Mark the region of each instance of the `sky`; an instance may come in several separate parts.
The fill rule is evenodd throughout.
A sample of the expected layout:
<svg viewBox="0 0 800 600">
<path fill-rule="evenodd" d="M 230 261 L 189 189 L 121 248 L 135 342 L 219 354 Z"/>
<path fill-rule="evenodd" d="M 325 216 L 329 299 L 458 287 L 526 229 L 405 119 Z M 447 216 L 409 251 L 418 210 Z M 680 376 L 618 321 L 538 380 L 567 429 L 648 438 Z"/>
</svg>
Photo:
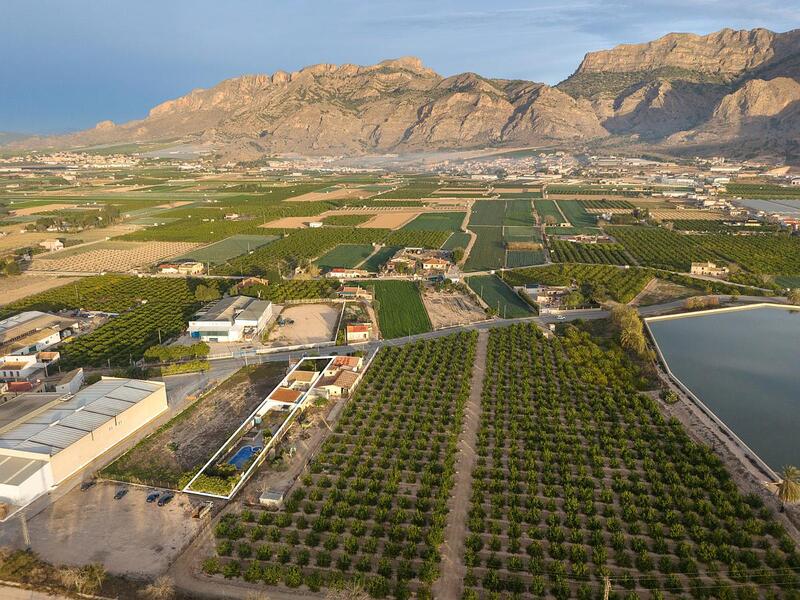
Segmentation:
<svg viewBox="0 0 800 600">
<path fill-rule="evenodd" d="M 587 51 L 652 40 L 671 31 L 707 33 L 726 27 L 738 29 L 760 27 L 781 31 L 800 27 L 800 0 L 437 0 L 125 0 L 1 0 L 0 11 L 0 132 L 53 133 L 87 128 L 106 118 L 118 122 L 144 117 L 152 106 L 198 87 L 210 87 L 223 79 L 243 74 L 295 70 L 314 63 L 373 64 L 387 58 L 413 55 L 444 76 L 471 70 L 487 77 L 526 79 L 554 84 L 570 75 Z"/>
</svg>

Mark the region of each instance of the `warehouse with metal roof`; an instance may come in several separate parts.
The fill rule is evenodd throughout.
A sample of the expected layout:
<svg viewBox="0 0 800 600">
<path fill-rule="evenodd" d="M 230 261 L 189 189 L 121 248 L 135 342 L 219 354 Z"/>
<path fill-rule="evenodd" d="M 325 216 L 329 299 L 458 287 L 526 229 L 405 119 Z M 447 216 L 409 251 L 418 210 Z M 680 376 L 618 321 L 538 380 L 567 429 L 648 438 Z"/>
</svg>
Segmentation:
<svg viewBox="0 0 800 600">
<path fill-rule="evenodd" d="M 129 436 L 168 408 L 164 382 L 112 378 L 105 378 L 73 395 L 49 397 L 47 402 L 29 402 L 31 409 L 23 414 L 13 401 L 0 407 L 0 501 L 19 506 L 25 504 L 76 472 Z"/>
</svg>

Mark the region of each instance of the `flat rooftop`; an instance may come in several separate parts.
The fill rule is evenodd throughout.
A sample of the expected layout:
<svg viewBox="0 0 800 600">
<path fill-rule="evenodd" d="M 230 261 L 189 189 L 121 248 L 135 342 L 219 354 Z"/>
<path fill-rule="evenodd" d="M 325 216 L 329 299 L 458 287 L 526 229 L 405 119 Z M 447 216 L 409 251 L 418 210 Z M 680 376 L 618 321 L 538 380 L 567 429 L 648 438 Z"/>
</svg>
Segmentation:
<svg viewBox="0 0 800 600">
<path fill-rule="evenodd" d="M 258 320 L 271 303 L 246 296 L 233 296 L 218 300 L 206 309 L 199 312 L 193 317 L 192 321 L 197 322 L 215 322 L 226 321 L 232 324 L 237 318 L 248 320 Z"/>
<path fill-rule="evenodd" d="M 0 321 L 0 345 L 4 345 L 40 331 L 40 330 L 52 328 L 59 331 L 72 325 L 75 321 L 47 313 L 36 311 L 26 311 Z"/>
<path fill-rule="evenodd" d="M 68 447 L 149 396 L 160 388 L 161 384 L 154 382 L 126 379 L 104 379 L 82 390 L 73 396 L 65 396 L 63 401 L 42 410 L 31 413 L 29 417 L 0 433 L 0 449 L 12 449 L 51 456 Z"/>
<path fill-rule="evenodd" d="M 0 405 L 0 432 L 14 422 L 41 409 L 48 404 L 65 396 L 59 393 L 24 393 L 15 397 Z"/>
<path fill-rule="evenodd" d="M 36 472 L 46 465 L 46 461 L 37 459 L 12 456 L 0 456 L 0 484 L 5 485 L 20 485 Z"/>
</svg>

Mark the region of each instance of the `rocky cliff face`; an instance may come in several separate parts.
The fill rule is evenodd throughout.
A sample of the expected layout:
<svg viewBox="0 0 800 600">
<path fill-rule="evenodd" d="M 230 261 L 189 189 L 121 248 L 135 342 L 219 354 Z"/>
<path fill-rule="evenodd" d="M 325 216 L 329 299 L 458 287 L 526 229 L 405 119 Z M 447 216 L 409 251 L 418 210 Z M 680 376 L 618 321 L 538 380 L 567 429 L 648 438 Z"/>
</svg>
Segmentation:
<svg viewBox="0 0 800 600">
<path fill-rule="evenodd" d="M 758 152 L 758 138 L 763 136 L 770 151 L 780 153 L 796 144 L 800 70 L 800 30 L 777 34 L 763 29 L 742 32 L 728 29 L 708 35 L 670 34 L 647 44 L 626 45 L 587 54 L 575 73 L 556 87 L 534 82 L 488 79 L 472 73 L 443 78 L 412 56 L 368 66 L 319 64 L 294 72 L 241 76 L 154 107 L 146 118 L 120 125 L 105 121 L 90 131 L 42 140 L 24 140 L 26 146 L 81 146 L 180 139 L 208 141 L 230 157 L 249 158 L 269 153 L 357 154 L 588 142 L 618 137 L 671 148 L 720 150 L 741 140 L 738 151 Z"/>
</svg>

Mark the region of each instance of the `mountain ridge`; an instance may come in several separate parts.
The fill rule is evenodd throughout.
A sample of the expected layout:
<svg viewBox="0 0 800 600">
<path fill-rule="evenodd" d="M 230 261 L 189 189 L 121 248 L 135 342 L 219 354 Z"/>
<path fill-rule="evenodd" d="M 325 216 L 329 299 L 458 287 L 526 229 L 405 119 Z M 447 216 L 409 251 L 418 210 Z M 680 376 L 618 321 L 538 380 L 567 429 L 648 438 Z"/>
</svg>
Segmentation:
<svg viewBox="0 0 800 600">
<path fill-rule="evenodd" d="M 250 159 L 269 154 L 354 155 L 464 149 L 486 146 L 506 147 L 557 144 L 602 144 L 625 140 L 667 148 L 724 148 L 758 154 L 758 135 L 766 135 L 768 152 L 793 156 L 799 126 L 795 119 L 800 75 L 800 29 L 778 34 L 765 29 L 741 30 L 726 29 L 706 35 L 671 33 L 644 44 L 625 44 L 587 54 L 571 76 L 554 86 L 532 81 L 489 78 L 470 72 L 445 77 L 425 66 L 419 58 L 407 56 L 366 66 L 322 63 L 294 71 L 244 75 L 222 81 L 211 88 L 199 88 L 154 106 L 145 118 L 119 124 L 101 120 L 95 128 L 73 134 L 11 142 L 11 147 L 84 147 L 103 144 L 156 142 L 168 139 L 211 142 L 222 157 Z"/>
</svg>

